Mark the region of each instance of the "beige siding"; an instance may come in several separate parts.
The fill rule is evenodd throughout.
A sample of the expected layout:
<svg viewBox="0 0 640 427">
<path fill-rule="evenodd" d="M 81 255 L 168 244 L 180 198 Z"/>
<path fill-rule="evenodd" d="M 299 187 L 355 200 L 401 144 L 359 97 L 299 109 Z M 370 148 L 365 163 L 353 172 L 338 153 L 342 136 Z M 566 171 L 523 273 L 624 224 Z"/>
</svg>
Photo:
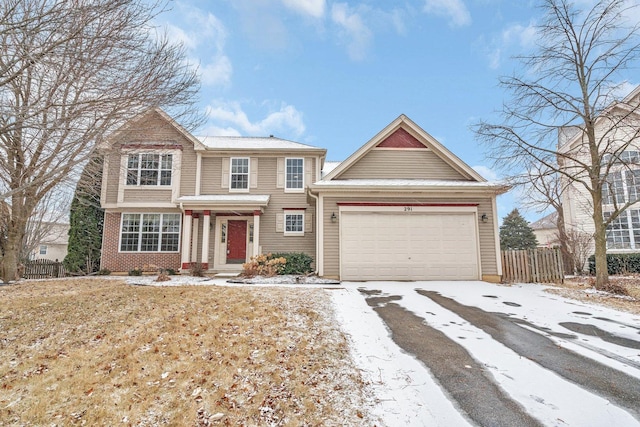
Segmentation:
<svg viewBox="0 0 640 427">
<path fill-rule="evenodd" d="M 128 129 L 120 133 L 113 142 L 109 155 L 109 160 L 106 195 L 106 203 L 117 203 L 119 186 L 125 186 L 120 177 L 121 159 L 120 149 L 122 144 L 176 144 L 182 146 L 181 155 L 182 159 L 180 168 L 174 172 L 180 175 L 180 195 L 191 195 L 195 194 L 196 157 L 192 142 L 187 139 L 171 125 L 166 122 L 158 113 L 151 113 L 135 123 L 130 123 Z M 149 201 L 156 200 L 164 202 L 171 201 L 171 193 L 168 198 L 163 190 L 146 194 L 145 190 L 135 187 L 124 187 L 124 201 L 133 201 L 140 200 Z M 151 148 L 151 152 L 157 148 Z"/>
<path fill-rule="evenodd" d="M 143 202 L 171 202 L 172 194 L 171 189 L 148 189 L 144 187 L 133 187 L 129 188 L 125 188 L 123 201 L 128 203 Z"/>
<path fill-rule="evenodd" d="M 188 196 L 195 195 L 197 157 L 192 144 L 183 144 L 183 149 L 182 153 L 181 166 L 179 171 L 181 180 L 180 185 L 180 196 Z"/>
<path fill-rule="evenodd" d="M 339 277 L 339 221 L 331 223 L 331 215 L 334 211 L 337 216 L 339 211 L 338 202 L 411 203 L 464 203 L 477 204 L 478 215 L 487 214 L 489 220 L 485 223 L 479 222 L 478 226 L 479 232 L 480 258 L 482 275 L 498 275 L 496 254 L 495 233 L 493 226 L 493 216 L 491 198 L 466 198 L 458 196 L 454 199 L 442 196 L 429 198 L 421 197 L 395 198 L 385 197 L 325 197 L 323 222 L 324 230 L 324 249 L 323 253 L 324 259 L 324 275 L 328 277 Z"/>
<path fill-rule="evenodd" d="M 373 149 L 344 172 L 336 179 L 391 179 L 395 178 L 402 179 L 426 179 L 449 180 L 466 180 L 466 178 L 445 162 L 432 151 L 425 149 L 416 150 L 398 149 Z"/>
<path fill-rule="evenodd" d="M 119 153 L 111 153 L 107 155 L 109 158 L 108 165 L 108 169 L 106 170 L 107 176 L 105 182 L 107 183 L 106 194 L 106 200 L 101 203 L 108 203 L 112 204 L 117 202 L 119 185 L 120 185 L 120 165 L 121 165 Z"/>
<path fill-rule="evenodd" d="M 222 189 L 220 185 L 221 180 L 222 158 L 220 157 L 203 157 L 202 159 L 201 188 L 201 195 L 228 194 L 228 189 L 226 190 Z"/>
</svg>

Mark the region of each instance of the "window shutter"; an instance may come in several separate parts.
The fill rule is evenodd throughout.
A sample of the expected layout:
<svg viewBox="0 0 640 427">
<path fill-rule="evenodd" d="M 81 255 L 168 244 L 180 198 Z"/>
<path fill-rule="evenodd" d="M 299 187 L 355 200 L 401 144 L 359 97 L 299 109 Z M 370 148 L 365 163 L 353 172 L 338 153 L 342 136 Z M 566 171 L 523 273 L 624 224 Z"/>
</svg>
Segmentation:
<svg viewBox="0 0 640 427">
<path fill-rule="evenodd" d="M 250 188 L 257 188 L 258 186 L 258 158 L 251 158 L 250 161 Z"/>
<path fill-rule="evenodd" d="M 278 158 L 277 159 L 277 180 L 276 187 L 279 188 L 284 188 L 285 184 L 285 159 L 280 157 Z"/>
<path fill-rule="evenodd" d="M 304 161 L 305 173 L 305 179 L 304 186 L 309 186 L 313 183 L 312 170 L 312 163 L 311 159 L 304 158 L 303 163 Z"/>
<path fill-rule="evenodd" d="M 284 214 L 282 213 L 278 214 L 276 214 L 276 232 L 284 232 Z"/>
<path fill-rule="evenodd" d="M 304 231 L 305 233 L 309 233 L 313 232 L 313 215 L 310 213 L 305 213 L 305 218 Z"/>
<path fill-rule="evenodd" d="M 221 187 L 224 188 L 229 188 L 230 165 L 230 158 L 226 157 L 222 159 L 222 168 Z"/>
</svg>

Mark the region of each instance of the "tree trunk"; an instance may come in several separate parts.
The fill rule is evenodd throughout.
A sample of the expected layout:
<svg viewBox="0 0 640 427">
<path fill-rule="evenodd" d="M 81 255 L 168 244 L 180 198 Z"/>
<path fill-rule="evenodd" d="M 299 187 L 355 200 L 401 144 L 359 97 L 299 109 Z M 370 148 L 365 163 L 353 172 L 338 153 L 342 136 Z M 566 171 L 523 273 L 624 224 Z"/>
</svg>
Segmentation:
<svg viewBox="0 0 640 427">
<path fill-rule="evenodd" d="M 606 255 L 606 228 L 603 222 L 602 205 L 600 200 L 596 197 L 594 197 L 594 211 L 593 218 L 595 226 L 594 240 L 595 242 L 595 249 L 596 289 L 604 289 L 609 281 L 608 269 Z"/>
<path fill-rule="evenodd" d="M 7 242 L 4 255 L 2 259 L 2 278 L 5 283 L 19 279 L 18 272 L 18 268 L 20 260 L 20 251 L 24 235 L 24 226 L 21 230 L 17 225 L 21 222 L 17 222 L 12 224 L 8 231 Z"/>
<path fill-rule="evenodd" d="M 557 219 L 558 237 L 560 245 L 560 249 L 563 261 L 564 267 L 564 274 L 574 274 L 576 270 L 574 263 L 574 260 L 568 245 L 568 241 L 569 239 L 567 235 L 564 220 L 564 216 L 563 207 L 556 208 L 557 215 Z"/>
</svg>

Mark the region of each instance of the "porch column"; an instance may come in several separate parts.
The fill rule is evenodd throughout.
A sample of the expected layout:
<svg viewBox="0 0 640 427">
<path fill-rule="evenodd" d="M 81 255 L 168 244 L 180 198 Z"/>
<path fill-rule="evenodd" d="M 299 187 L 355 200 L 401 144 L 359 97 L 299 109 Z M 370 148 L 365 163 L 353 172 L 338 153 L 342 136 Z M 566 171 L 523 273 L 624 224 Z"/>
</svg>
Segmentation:
<svg viewBox="0 0 640 427">
<path fill-rule="evenodd" d="M 255 256 L 259 255 L 259 244 L 260 222 L 260 217 L 263 211 L 258 210 L 254 210 L 254 218 L 253 225 L 254 229 L 253 236 L 253 255 Z"/>
<path fill-rule="evenodd" d="M 183 218 L 182 246 L 181 251 L 181 259 L 182 269 L 190 269 L 190 255 L 192 223 L 192 210 L 185 210 Z"/>
<path fill-rule="evenodd" d="M 202 241 L 201 262 L 202 266 L 206 271 L 208 268 L 209 247 L 210 229 L 210 211 L 205 209 L 203 219 L 203 237 Z"/>
<path fill-rule="evenodd" d="M 190 261 L 194 263 L 198 262 L 197 257 L 198 246 L 199 214 L 194 212 L 192 215 L 193 221 L 192 240 Z"/>
</svg>

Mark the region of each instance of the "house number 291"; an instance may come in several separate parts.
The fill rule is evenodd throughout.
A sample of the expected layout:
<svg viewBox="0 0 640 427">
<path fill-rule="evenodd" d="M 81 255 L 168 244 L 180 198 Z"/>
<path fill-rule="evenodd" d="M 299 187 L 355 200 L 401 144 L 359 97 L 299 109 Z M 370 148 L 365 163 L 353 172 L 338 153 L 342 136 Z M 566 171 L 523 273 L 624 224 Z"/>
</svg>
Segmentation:
<svg viewBox="0 0 640 427">
<path fill-rule="evenodd" d="M 411 212 L 413 210 L 412 207 L 413 206 L 405 206 L 404 209 L 405 212 Z"/>
</svg>

